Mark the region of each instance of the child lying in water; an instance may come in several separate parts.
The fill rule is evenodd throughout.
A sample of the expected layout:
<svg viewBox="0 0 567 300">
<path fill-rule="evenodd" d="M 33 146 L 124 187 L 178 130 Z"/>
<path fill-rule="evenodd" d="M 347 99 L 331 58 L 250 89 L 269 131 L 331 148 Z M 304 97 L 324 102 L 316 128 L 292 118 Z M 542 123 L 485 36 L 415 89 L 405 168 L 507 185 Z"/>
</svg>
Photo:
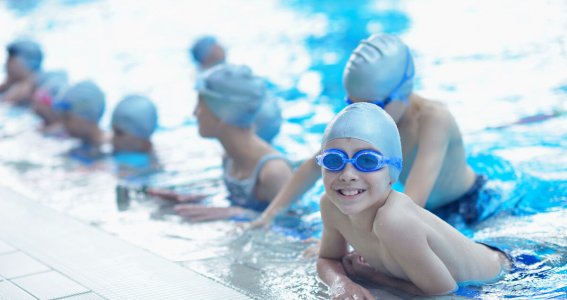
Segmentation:
<svg viewBox="0 0 567 300">
<path fill-rule="evenodd" d="M 392 287 L 416 295 L 439 295 L 454 292 L 460 283 L 471 282 L 488 282 L 498 280 L 509 261 L 503 253 L 493 248 L 470 240 L 440 218 L 418 205 L 406 195 L 393 190 L 390 186 L 397 181 L 402 168 L 402 155 L 400 137 L 395 123 L 385 111 L 371 103 L 353 103 L 338 114 L 326 129 L 317 161 L 322 168 L 325 193 L 321 200 L 321 210 L 324 226 L 317 268 L 319 277 L 330 286 L 333 299 L 375 299 L 367 289 L 354 282 L 349 278 L 341 260 L 347 253 L 349 244 L 360 256 L 358 260 L 372 268 L 365 279 L 381 285 Z"/>
</svg>

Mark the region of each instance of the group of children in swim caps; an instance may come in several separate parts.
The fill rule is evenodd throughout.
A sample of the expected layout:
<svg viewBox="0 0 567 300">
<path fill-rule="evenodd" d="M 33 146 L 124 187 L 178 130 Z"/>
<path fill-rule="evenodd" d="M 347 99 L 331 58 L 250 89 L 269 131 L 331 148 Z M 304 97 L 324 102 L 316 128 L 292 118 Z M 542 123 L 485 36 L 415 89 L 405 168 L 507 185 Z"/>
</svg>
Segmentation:
<svg viewBox="0 0 567 300">
<path fill-rule="evenodd" d="M 413 91 L 415 67 L 410 49 L 397 37 L 385 34 L 375 34 L 362 41 L 352 53 L 344 70 L 343 81 L 346 92 L 346 107 L 328 124 L 323 136 L 320 150 L 293 171 L 288 159 L 269 144 L 279 130 L 281 115 L 276 99 L 268 92 L 265 80 L 257 76 L 247 67 L 226 63 L 224 50 L 213 37 L 204 37 L 190 51 L 202 70 L 196 85 L 198 100 L 195 111 L 201 137 L 216 138 L 225 150 L 223 178 L 233 205 L 227 208 L 206 207 L 198 204 L 185 204 L 175 207 L 178 213 L 196 221 L 237 217 L 256 211 L 262 214 L 249 225 L 253 227 L 267 227 L 277 214 L 302 195 L 322 176 L 325 192 L 321 199 L 321 213 L 324 225 L 317 265 L 319 276 L 327 284 L 334 299 L 373 299 L 372 294 L 359 282 L 364 281 L 395 288 L 417 295 L 439 295 L 453 292 L 462 284 L 497 281 L 509 267 L 510 262 L 506 255 L 495 247 L 471 241 L 438 216 L 458 215 L 469 225 L 488 216 L 481 201 L 487 177 L 475 173 L 467 163 L 462 136 L 454 117 L 443 104 L 420 96 Z M 80 138 L 86 143 L 96 145 L 99 141 L 98 122 L 104 110 L 104 95 L 93 82 L 81 82 L 68 89 L 52 87 L 52 81 L 40 77 L 42 53 L 36 44 L 26 41 L 8 45 L 7 81 L 0 89 L 4 101 L 21 104 L 32 99 L 32 105 L 51 105 L 70 135 Z M 141 96 L 128 96 L 118 104 L 113 114 L 114 146 L 135 151 L 148 151 L 150 137 L 156 126 L 157 114 L 151 101 Z M 182 200 L 182 195 L 155 190 L 154 195 Z M 398 180 L 403 184 L 403 193 L 391 189 Z"/>
<path fill-rule="evenodd" d="M 53 132 L 63 127 L 66 133 L 70 136 L 81 140 L 82 144 L 81 149 L 85 155 L 96 156 L 105 137 L 98 124 L 105 111 L 106 103 L 105 94 L 97 84 L 91 81 L 82 81 L 73 85 L 69 85 L 67 74 L 61 71 L 45 72 L 42 69 L 43 53 L 40 46 L 35 42 L 30 40 L 19 40 L 7 45 L 8 58 L 6 64 L 6 80 L 0 87 L 0 99 L 5 102 L 21 106 L 30 106 L 43 122 L 43 130 L 47 132 Z M 126 95 L 115 108 L 112 114 L 112 121 L 113 135 L 111 141 L 115 151 L 150 152 L 152 148 L 150 139 L 157 126 L 157 111 L 153 102 L 145 96 L 137 95 Z"/>
</svg>

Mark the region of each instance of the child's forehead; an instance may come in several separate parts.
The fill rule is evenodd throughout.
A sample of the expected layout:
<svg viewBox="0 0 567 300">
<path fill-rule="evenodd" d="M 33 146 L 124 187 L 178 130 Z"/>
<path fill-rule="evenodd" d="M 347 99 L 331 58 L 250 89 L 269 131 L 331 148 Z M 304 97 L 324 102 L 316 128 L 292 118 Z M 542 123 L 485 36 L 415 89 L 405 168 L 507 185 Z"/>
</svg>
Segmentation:
<svg viewBox="0 0 567 300">
<path fill-rule="evenodd" d="M 352 151 L 354 152 L 362 150 L 369 149 L 375 150 L 381 152 L 381 149 L 379 149 L 370 143 L 356 138 L 337 138 L 332 140 L 325 144 L 322 150 L 330 149 L 331 148 L 335 148 L 340 149 L 348 153 L 348 152 Z"/>
</svg>

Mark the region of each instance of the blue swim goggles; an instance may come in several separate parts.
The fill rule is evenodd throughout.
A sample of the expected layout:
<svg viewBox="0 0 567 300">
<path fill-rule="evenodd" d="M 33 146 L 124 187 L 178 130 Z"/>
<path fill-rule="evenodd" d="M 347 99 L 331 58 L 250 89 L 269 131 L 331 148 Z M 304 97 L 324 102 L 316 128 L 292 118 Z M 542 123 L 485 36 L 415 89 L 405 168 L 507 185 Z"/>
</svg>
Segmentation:
<svg viewBox="0 0 567 300">
<path fill-rule="evenodd" d="M 383 109 L 394 99 L 401 99 L 401 96 L 399 95 L 399 91 L 403 84 L 407 81 L 413 78 L 415 74 L 415 70 L 416 69 L 412 68 L 411 73 L 408 74 L 408 70 L 411 59 L 411 55 L 409 49 L 410 48 L 406 48 L 406 62 L 402 78 L 399 83 L 395 86 L 388 96 L 383 100 L 379 100 L 365 101 L 374 104 L 378 106 Z M 348 105 L 354 103 L 348 96 L 344 99 Z"/>
<path fill-rule="evenodd" d="M 351 159 L 349 159 L 347 154 L 342 150 L 334 148 L 326 150 L 315 157 L 318 165 L 330 171 L 337 172 L 343 170 L 347 163 L 351 163 L 358 171 L 365 172 L 372 172 L 380 170 L 387 164 L 391 165 L 401 170 L 402 162 L 401 158 L 388 158 L 378 151 L 370 149 L 361 150 L 355 153 Z"/>
<path fill-rule="evenodd" d="M 72 106 L 70 103 L 63 101 L 60 100 L 58 101 L 53 102 L 53 109 L 58 112 L 63 112 L 71 110 Z"/>
</svg>

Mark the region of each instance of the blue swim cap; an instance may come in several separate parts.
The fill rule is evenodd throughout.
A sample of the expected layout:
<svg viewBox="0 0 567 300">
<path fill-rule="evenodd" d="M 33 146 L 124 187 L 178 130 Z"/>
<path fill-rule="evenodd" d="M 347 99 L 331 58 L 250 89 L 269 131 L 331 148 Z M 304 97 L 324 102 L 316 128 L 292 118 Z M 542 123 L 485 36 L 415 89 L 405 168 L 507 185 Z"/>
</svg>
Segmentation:
<svg viewBox="0 0 567 300">
<path fill-rule="evenodd" d="M 398 37 L 385 34 L 376 34 L 371 36 L 366 40 L 361 41 L 358 47 L 353 51 L 345 68 L 343 76 L 343 83 L 348 95 L 348 96 L 375 101 L 382 101 L 388 98 L 392 100 L 401 100 L 406 101 L 412 92 L 413 88 L 414 62 L 409 49 Z"/>
<path fill-rule="evenodd" d="M 264 140 L 270 144 L 275 136 L 279 133 L 281 125 L 283 121 L 280 107 L 278 103 L 278 99 L 274 97 L 266 97 L 266 98 L 262 105 L 254 123 L 256 132 L 257 135 Z"/>
<path fill-rule="evenodd" d="M 62 97 L 65 90 L 68 86 L 68 74 L 64 71 L 51 71 L 49 72 L 45 72 L 40 75 L 38 81 L 38 89 L 40 89 L 47 93 L 55 102 Z"/>
<path fill-rule="evenodd" d="M 114 111 L 112 117 L 112 126 L 122 130 L 127 133 L 142 139 L 149 139 L 157 127 L 157 111 L 153 102 L 146 97 L 137 95 L 129 95 L 119 102 Z"/>
<path fill-rule="evenodd" d="M 203 63 L 205 60 L 210 54 L 213 48 L 213 46 L 218 44 L 217 40 L 214 37 L 210 36 L 204 36 L 200 38 L 194 43 L 194 44 L 191 50 L 194 60 L 198 62 L 199 63 Z"/>
<path fill-rule="evenodd" d="M 36 71 L 40 70 L 43 58 L 43 53 L 39 44 L 33 41 L 29 40 L 20 40 L 9 44 L 7 47 L 8 54 L 18 57 L 28 69 L 32 71 Z"/>
<path fill-rule="evenodd" d="M 322 148 L 329 142 L 335 139 L 342 138 L 355 138 L 369 143 L 378 149 L 381 153 L 390 158 L 398 158 L 402 161 L 402 153 L 400 137 L 396 124 L 393 120 L 384 110 L 373 104 L 365 102 L 359 102 L 346 106 L 327 126 L 322 139 Z M 399 168 L 389 165 L 389 172 L 392 184 L 397 181 L 401 170 L 401 163 Z"/>
<path fill-rule="evenodd" d="M 236 127 L 245 128 L 251 127 L 263 103 L 267 99 L 266 90 L 266 83 L 259 77 L 255 76 L 248 66 L 224 64 L 216 66 L 202 74 L 197 82 L 196 89 L 203 98 L 204 102 L 215 116 L 225 123 Z"/>
<path fill-rule="evenodd" d="M 67 90 L 62 99 L 54 104 L 54 108 L 57 110 L 66 110 L 78 115 L 82 118 L 93 123 L 98 123 L 104 112 L 105 108 L 105 95 L 97 85 L 90 81 L 84 81 L 79 83 L 78 83 Z"/>
</svg>

